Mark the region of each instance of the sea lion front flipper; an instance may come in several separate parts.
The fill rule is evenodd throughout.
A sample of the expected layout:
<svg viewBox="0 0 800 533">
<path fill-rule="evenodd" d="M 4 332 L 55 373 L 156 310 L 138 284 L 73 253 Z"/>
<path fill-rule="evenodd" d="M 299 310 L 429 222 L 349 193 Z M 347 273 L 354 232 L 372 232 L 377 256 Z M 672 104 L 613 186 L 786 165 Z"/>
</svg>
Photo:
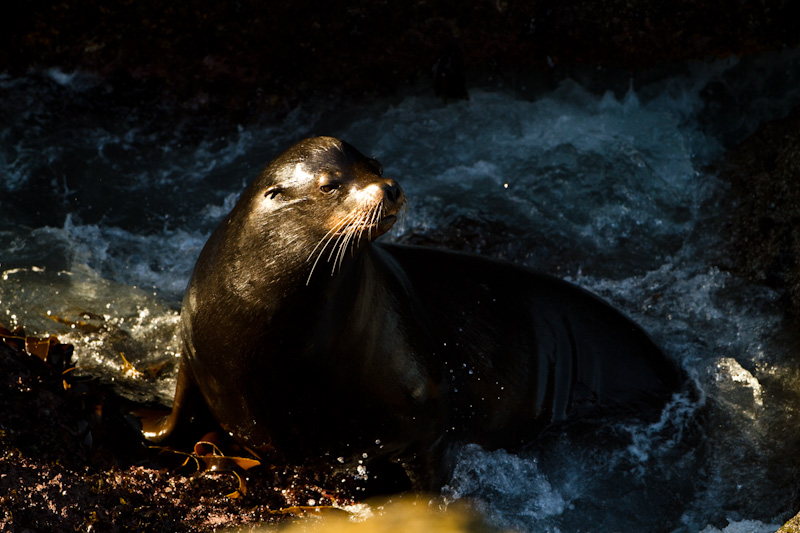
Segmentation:
<svg viewBox="0 0 800 533">
<path fill-rule="evenodd" d="M 202 395 L 182 357 L 180 361 L 173 406 L 169 415 L 155 415 L 142 412 L 138 415 L 141 421 L 143 434 L 146 439 L 152 442 L 159 443 L 171 438 L 185 430 L 205 407 Z"/>
</svg>

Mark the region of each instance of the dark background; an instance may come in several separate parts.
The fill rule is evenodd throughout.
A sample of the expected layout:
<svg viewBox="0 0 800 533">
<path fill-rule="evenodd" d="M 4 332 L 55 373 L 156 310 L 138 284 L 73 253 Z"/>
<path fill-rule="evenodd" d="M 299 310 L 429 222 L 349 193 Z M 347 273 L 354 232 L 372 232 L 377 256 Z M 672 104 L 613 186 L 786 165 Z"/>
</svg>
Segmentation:
<svg viewBox="0 0 800 533">
<path fill-rule="evenodd" d="M 70 0 L 17 2 L 0 19 L 0 70 L 16 76 L 34 67 L 58 67 L 67 72 L 77 69 L 101 74 L 117 89 L 144 90 L 191 113 L 223 109 L 246 118 L 263 112 L 282 112 L 305 98 L 320 96 L 355 97 L 366 94 L 386 94 L 405 84 L 430 77 L 436 60 L 462 60 L 469 78 L 488 75 L 510 79 L 520 75 L 550 75 L 580 64 L 628 69 L 734 54 L 744 55 L 795 45 L 800 41 L 800 6 L 792 0 L 615 0 L 584 1 L 538 0 L 531 1 L 481 0 L 474 2 L 442 0 L 400 2 L 335 0 L 322 2 L 303 0 L 217 2 L 205 0 L 177 3 L 148 0 Z"/>
</svg>

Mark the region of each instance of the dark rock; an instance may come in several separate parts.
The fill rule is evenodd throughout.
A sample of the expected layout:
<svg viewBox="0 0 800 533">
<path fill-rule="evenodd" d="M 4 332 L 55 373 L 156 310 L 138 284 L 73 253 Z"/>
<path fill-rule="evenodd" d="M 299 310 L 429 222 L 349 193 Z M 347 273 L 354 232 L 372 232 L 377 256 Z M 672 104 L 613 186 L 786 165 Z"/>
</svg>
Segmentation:
<svg viewBox="0 0 800 533">
<path fill-rule="evenodd" d="M 162 99 L 173 100 L 188 114 L 209 109 L 251 117 L 254 112 L 278 111 L 312 95 L 340 94 L 354 98 L 365 93 L 389 93 L 412 80 L 430 79 L 435 60 L 455 61 L 448 50 L 457 45 L 469 81 L 469 73 L 498 74 L 513 81 L 522 72 L 532 75 L 554 72 L 565 66 L 584 64 L 630 69 L 692 59 L 747 54 L 794 45 L 800 42 L 800 18 L 796 2 L 701 0 L 662 2 L 650 0 L 612 0 L 569 2 L 542 0 L 527 2 L 485 1 L 461 5 L 450 0 L 418 1 L 405 3 L 287 0 L 264 3 L 199 1 L 170 6 L 153 0 L 136 1 L 68 0 L 52 4 L 33 2 L 16 5 L 16 14 L 0 22 L 0 64 L 7 74 L 21 74 L 33 67 L 95 72 L 114 81 L 118 90 L 140 85 L 158 88 Z"/>
<path fill-rule="evenodd" d="M 763 125 L 751 136 L 738 146 L 728 152 L 723 163 L 721 175 L 732 183 L 731 193 L 736 202 L 731 219 L 731 255 L 739 271 L 753 280 L 765 283 L 783 292 L 795 311 L 800 312 L 800 108 L 796 108 L 786 118 Z"/>
<path fill-rule="evenodd" d="M 338 496 L 335 489 L 324 489 L 316 473 L 299 470 L 283 470 L 261 464 L 240 474 L 246 480 L 244 494 L 233 471 L 199 472 L 194 460 L 181 467 L 189 450 L 169 452 L 149 448 L 127 414 L 132 406 L 93 379 L 73 378 L 65 358 L 32 355 L 23 348 L 35 343 L 19 329 L 10 332 L 0 326 L 0 459 L 0 531 L 141 531 L 166 532 L 199 531 L 272 522 L 293 515 L 323 511 L 331 505 L 351 502 Z M 58 356 L 59 349 L 54 344 L 51 350 Z"/>
</svg>

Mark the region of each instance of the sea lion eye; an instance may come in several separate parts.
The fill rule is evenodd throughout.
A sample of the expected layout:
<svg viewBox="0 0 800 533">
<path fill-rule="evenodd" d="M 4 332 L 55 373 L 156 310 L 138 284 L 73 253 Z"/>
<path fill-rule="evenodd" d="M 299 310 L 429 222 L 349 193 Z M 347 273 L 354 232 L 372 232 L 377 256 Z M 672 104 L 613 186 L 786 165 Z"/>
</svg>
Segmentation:
<svg viewBox="0 0 800 533">
<path fill-rule="evenodd" d="M 334 192 L 335 190 L 339 188 L 340 184 L 337 182 L 329 182 L 331 183 L 327 183 L 320 186 L 320 190 L 324 193 L 326 194 L 330 194 Z"/>
<path fill-rule="evenodd" d="M 283 192 L 283 191 L 282 187 L 276 185 L 268 188 L 265 192 L 264 196 L 273 199 L 279 194 Z"/>
</svg>

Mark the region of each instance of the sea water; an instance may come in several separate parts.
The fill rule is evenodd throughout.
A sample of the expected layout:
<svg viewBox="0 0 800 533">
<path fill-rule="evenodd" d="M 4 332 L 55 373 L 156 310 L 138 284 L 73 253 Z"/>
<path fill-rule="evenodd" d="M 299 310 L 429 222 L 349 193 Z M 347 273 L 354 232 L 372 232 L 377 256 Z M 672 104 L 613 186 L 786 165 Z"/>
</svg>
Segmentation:
<svg viewBox="0 0 800 533">
<path fill-rule="evenodd" d="M 531 531 L 772 531 L 796 510 L 800 399 L 798 349 L 792 326 L 771 289 L 742 280 L 727 270 L 725 229 L 734 200 L 712 166 L 724 153 L 765 121 L 781 117 L 800 102 L 800 52 L 790 50 L 758 57 L 675 66 L 668 76 L 578 71 L 554 84 L 483 79 L 474 84 L 469 100 L 445 103 L 431 95 L 427 84 L 406 88 L 394 97 L 354 102 L 307 102 L 280 121 L 254 121 L 246 126 L 215 125 L 161 110 L 143 97 L 116 98 L 115 88 L 94 75 L 50 69 L 20 77 L 0 76 L 0 320 L 8 326 L 24 325 L 30 334 L 54 334 L 73 345 L 80 370 L 114 383 L 121 393 L 140 400 L 171 401 L 180 340 L 176 330 L 182 293 L 204 241 L 261 167 L 296 140 L 313 135 L 337 135 L 384 164 L 384 174 L 400 181 L 411 203 L 408 215 L 386 239 L 444 246 L 497 257 L 557 275 L 594 291 L 640 323 L 690 377 L 691 384 L 669 403 L 659 421 L 602 428 L 596 439 L 554 435 L 518 454 L 465 446 L 441 501 L 469 499 L 497 525 Z M 132 371 L 126 360 L 138 369 L 165 367 L 155 378 Z"/>
</svg>

